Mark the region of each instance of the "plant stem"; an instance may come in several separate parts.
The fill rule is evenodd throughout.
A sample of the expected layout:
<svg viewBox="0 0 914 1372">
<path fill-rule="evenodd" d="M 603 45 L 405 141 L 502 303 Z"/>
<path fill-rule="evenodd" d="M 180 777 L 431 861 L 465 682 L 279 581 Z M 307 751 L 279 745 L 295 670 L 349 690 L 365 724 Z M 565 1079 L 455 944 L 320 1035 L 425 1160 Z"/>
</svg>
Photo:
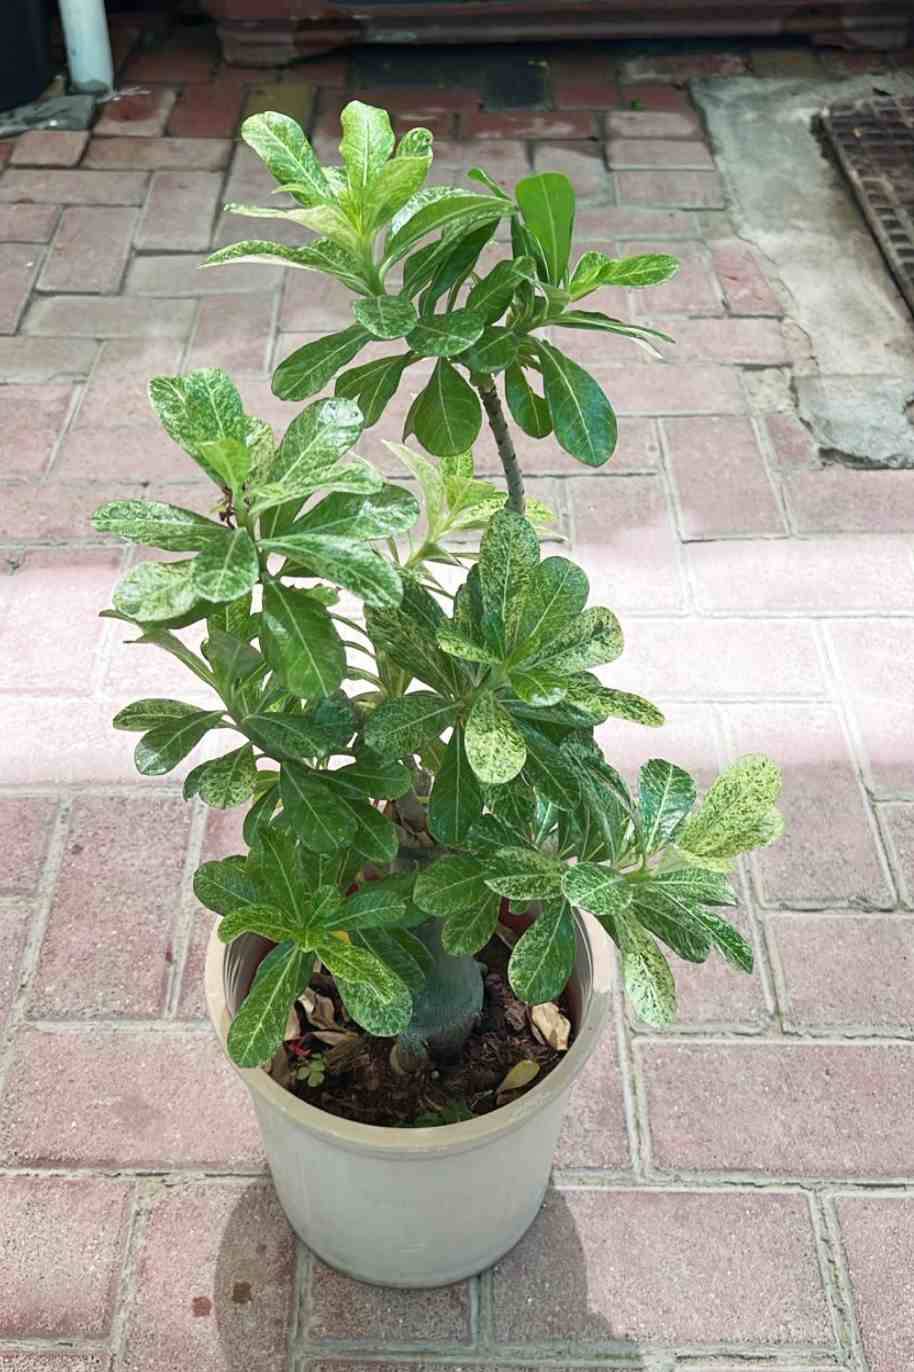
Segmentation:
<svg viewBox="0 0 914 1372">
<path fill-rule="evenodd" d="M 525 513 L 524 484 L 517 457 L 494 380 L 489 374 L 477 378 L 475 383 L 481 397 L 507 481 L 508 497 L 506 508 L 521 515 Z"/>
</svg>

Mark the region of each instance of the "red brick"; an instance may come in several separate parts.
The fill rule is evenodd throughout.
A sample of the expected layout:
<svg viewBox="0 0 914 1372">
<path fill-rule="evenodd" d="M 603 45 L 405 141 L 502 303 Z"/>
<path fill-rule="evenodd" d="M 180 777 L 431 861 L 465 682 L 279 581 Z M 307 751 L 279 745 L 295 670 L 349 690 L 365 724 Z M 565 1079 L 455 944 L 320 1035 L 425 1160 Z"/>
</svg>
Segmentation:
<svg viewBox="0 0 914 1372">
<path fill-rule="evenodd" d="M 838 467 L 791 473 L 784 482 L 784 489 L 795 528 L 802 533 L 816 532 L 897 533 L 914 531 L 914 488 L 908 472 L 887 470 L 855 471 Z"/>
<path fill-rule="evenodd" d="M 96 616 L 106 605 L 121 572 L 122 555 L 118 549 L 76 551 L 36 550 L 23 554 L 15 572 L 0 579 L 0 642 L 0 691 L 21 694 L 46 694 L 61 697 L 85 696 L 92 693 L 94 670 L 103 624 Z M 41 621 L 42 634 L 30 633 L 28 627 Z"/>
<path fill-rule="evenodd" d="M 697 117 L 686 101 L 686 109 L 615 109 L 607 115 L 607 131 L 611 139 L 628 139 L 693 138 L 701 136 L 701 127 Z"/>
<path fill-rule="evenodd" d="M 227 267 L 201 270 L 206 256 L 187 253 L 177 254 L 135 255 L 128 271 L 125 287 L 127 294 L 147 296 L 183 296 L 222 295 L 250 291 L 267 291 L 281 284 L 283 268 L 255 263 L 233 264 Z M 315 280 L 323 284 L 323 279 L 312 273 Z"/>
<path fill-rule="evenodd" d="M 874 832 L 874 827 L 841 724 L 834 707 L 814 704 L 785 704 L 766 706 L 728 707 L 726 721 L 731 744 L 730 757 L 762 751 L 773 758 L 783 771 L 785 784 L 778 804 L 785 818 L 785 834 L 773 845 L 754 854 L 751 862 L 762 904 L 784 908 L 854 906 L 867 909 L 892 907 L 894 898 Z"/>
<path fill-rule="evenodd" d="M 94 129 L 95 136 L 107 136 L 154 137 L 162 134 L 177 96 L 175 90 L 166 87 L 117 95 L 103 106 L 103 112 Z"/>
<path fill-rule="evenodd" d="M 509 1344 L 542 1341 L 637 1342 L 643 1353 L 645 1344 L 701 1346 L 711 1344 L 828 1345 L 830 1334 L 807 1203 L 803 1196 L 778 1194 L 588 1189 L 549 1192 L 542 1213 L 526 1237 L 494 1269 L 496 1338 Z"/>
<path fill-rule="evenodd" d="M 896 874 L 903 903 L 908 907 L 914 906 L 914 806 L 901 804 L 886 804 L 878 806 L 878 812 L 883 825 L 883 830 L 887 835 L 887 843 Z"/>
<path fill-rule="evenodd" d="M 717 775 L 722 761 L 717 739 L 717 726 L 710 706 L 672 701 L 669 706 L 661 695 L 658 700 L 667 718 L 661 733 L 648 734 L 642 729 L 634 729 L 625 721 L 612 718 L 596 729 L 595 738 L 607 758 L 626 778 L 631 786 L 637 786 L 639 769 L 650 756 L 658 753 L 673 760 L 690 774 L 701 788 L 709 786 Z M 611 596 L 598 597 L 595 592 L 591 598 L 594 603 L 607 603 Z M 613 679 L 608 672 L 603 674 L 605 680 Z M 626 614 L 624 623 L 631 624 L 631 620 Z"/>
<path fill-rule="evenodd" d="M 844 1043 L 839 1046 L 760 1042 L 686 1044 L 640 1040 L 636 1048 L 645 1085 L 654 1163 L 659 1170 L 716 1172 L 797 1178 L 900 1177 L 911 1175 L 914 1117 L 910 1109 L 910 1078 L 914 1062 L 914 1044 L 870 1045 Z"/>
<path fill-rule="evenodd" d="M 682 590 L 677 543 L 663 489 L 657 477 L 635 476 L 612 479 L 585 477 L 574 479 L 573 488 L 574 555 L 590 578 L 594 603 L 610 603 L 616 610 L 673 610 L 682 607 Z"/>
<path fill-rule="evenodd" d="M 82 425 L 71 430 L 61 444 L 53 475 L 65 482 L 81 479 L 127 482 L 170 481 L 190 479 L 200 471 L 190 458 L 173 441 L 154 418 L 121 426 L 113 424 L 108 426 Z M 99 504 L 108 494 L 101 488 L 98 492 Z M 116 410 L 110 417 L 118 418 Z"/>
<path fill-rule="evenodd" d="M 778 954 L 783 971 L 785 1022 L 792 1027 L 910 1035 L 914 1029 L 914 921 L 898 915 L 883 917 L 838 914 L 831 916 L 792 914 L 776 914 L 768 917 L 769 937 Z"/>
<path fill-rule="evenodd" d="M 78 799 L 75 805 L 28 1011 L 33 1018 L 156 1017 L 163 1008 L 173 961 L 173 927 L 178 909 L 191 814 L 190 808 L 180 797 L 162 798 L 146 794 Z"/>
<path fill-rule="evenodd" d="M 745 74 L 748 70 L 746 58 L 742 54 L 698 50 L 668 55 L 651 55 L 632 59 L 622 64 L 622 79 L 626 82 L 636 82 L 661 80 L 675 82 L 685 82 L 696 78 L 736 76 Z M 625 96 L 631 92 L 626 84 Z"/>
<path fill-rule="evenodd" d="M 0 184 L 0 202 L 29 202 L 58 205 L 79 204 L 114 205 L 140 205 L 146 194 L 147 177 L 145 173 L 132 171 L 105 172 L 85 170 L 14 170 L 5 173 Z"/>
<path fill-rule="evenodd" d="M 672 112 L 695 117 L 694 106 L 687 89 L 667 81 L 660 83 L 643 80 L 630 81 L 622 89 L 622 105 L 625 109 L 635 112 Z"/>
<path fill-rule="evenodd" d="M 68 439 L 73 440 L 73 429 L 126 427 L 133 424 L 152 425 L 154 421 L 148 394 L 149 379 L 156 375 L 173 375 L 178 371 L 183 344 L 169 339 L 138 339 L 134 340 L 110 340 L 102 345 L 98 360 L 84 393 Z M 55 466 L 55 476 L 85 477 L 106 476 L 126 472 L 126 462 L 110 462 L 111 454 L 99 454 L 100 463 L 83 449 L 78 462 L 68 461 L 68 449 L 65 443 Z M 148 474 L 145 460 L 126 475 L 145 478 Z M 81 465 L 88 460 L 91 466 Z"/>
<path fill-rule="evenodd" d="M 669 253 L 679 261 L 679 270 L 670 280 L 657 286 L 630 292 L 629 297 L 633 311 L 640 315 L 662 316 L 695 313 L 705 315 L 722 313 L 721 297 L 710 268 L 707 252 L 704 245 L 694 243 L 672 244 L 638 240 L 626 242 L 619 252 L 620 256 L 628 257 L 643 254 Z M 618 291 L 606 290 L 603 299 L 618 298 Z M 676 337 L 678 326 L 663 329 Z"/>
<path fill-rule="evenodd" d="M 554 76 L 551 82 L 553 102 L 558 110 L 611 110 L 617 106 L 620 98 L 618 85 L 609 78 L 599 79 Z"/>
<path fill-rule="evenodd" d="M 618 445 L 605 470 L 610 475 L 624 471 L 641 471 L 657 469 L 659 458 L 659 443 L 656 426 L 652 421 L 640 418 L 626 418 L 620 423 Z M 525 475 L 552 475 L 562 477 L 577 477 L 581 468 L 557 443 L 552 435 L 542 440 L 531 439 L 521 433 L 515 433 L 514 439 L 522 470 Z M 500 475 L 503 471 L 492 437 L 484 430 L 473 449 L 477 475 Z M 576 359 L 581 360 L 577 347 L 574 352 Z M 374 453 L 371 460 L 378 460 Z"/>
<path fill-rule="evenodd" d="M 21 908 L 6 908 L 5 902 L 0 908 L 0 1030 L 5 1024 L 12 1010 L 20 985 L 20 966 L 29 931 L 30 920 L 27 911 Z M 0 823 L 2 823 L 2 812 L 0 812 Z"/>
<path fill-rule="evenodd" d="M 470 1340 L 470 1310 L 468 1284 L 460 1283 L 435 1289 L 400 1289 L 374 1286 L 355 1281 L 315 1259 L 311 1276 L 311 1298 L 307 1336 L 313 1339 L 351 1339 L 359 1336 L 380 1342 L 401 1343 L 410 1342 L 467 1344 Z"/>
<path fill-rule="evenodd" d="M 285 1372 L 288 1361 L 288 1327 L 294 1306 L 295 1241 L 271 1185 L 258 1182 L 195 1182 L 161 1188 L 154 1197 L 137 1259 L 136 1293 L 127 1306 L 123 1366 L 133 1372 L 159 1372 L 163 1367 L 196 1368 L 200 1372 L 222 1372 L 242 1367 L 263 1372 Z"/>
<path fill-rule="evenodd" d="M 785 474 L 800 468 L 810 468 L 817 465 L 817 448 L 808 429 L 794 414 L 769 414 L 764 421 L 767 431 L 776 467 Z"/>
<path fill-rule="evenodd" d="M 117 293 L 127 261 L 138 212 L 130 208 L 78 206 L 65 209 L 38 281 L 38 289 L 45 291 L 71 291 Z"/>
<path fill-rule="evenodd" d="M 206 27 L 195 40 L 187 30 L 155 47 L 137 52 L 129 60 L 122 75 L 127 83 L 168 82 L 183 84 L 189 82 L 207 82 L 211 80 L 219 54 L 214 29 Z"/>
<path fill-rule="evenodd" d="M 662 427 L 667 439 L 670 469 L 680 513 L 680 526 L 686 541 L 742 535 L 780 534 L 785 532 L 785 522 L 762 458 L 751 422 L 747 418 L 714 416 L 709 418 L 665 419 Z"/>
<path fill-rule="evenodd" d="M 3 501 L 0 507 L 0 543 L 17 545 L 34 543 L 51 545 L 70 541 L 91 539 L 97 543 L 101 537 L 92 530 L 90 523 L 91 514 L 104 499 L 122 499 L 145 498 L 146 488 L 138 483 L 105 486 L 88 482 L 51 482 L 42 484 L 21 481 L 6 483 L 3 489 Z"/>
<path fill-rule="evenodd" d="M 667 209 L 658 210 L 609 205 L 598 209 L 583 207 L 577 212 L 575 220 L 575 242 L 602 244 L 608 252 L 610 240 L 642 239 L 648 236 L 656 238 L 691 238 L 695 233 L 693 218 L 683 211 Z"/>
<path fill-rule="evenodd" d="M 397 87 L 387 86 L 358 90 L 355 98 L 364 103 L 385 109 L 391 114 L 401 118 L 421 121 L 428 115 L 446 115 L 464 110 L 478 112 L 481 101 L 479 90 L 463 83 L 449 86 L 421 85 Z M 338 119 L 338 111 L 327 106 L 326 112 Z M 322 111 L 326 97 L 322 98 Z"/>
<path fill-rule="evenodd" d="M 221 296 L 202 300 L 197 325 L 186 363 L 187 368 L 220 367 L 233 375 L 240 372 L 263 373 L 268 367 L 271 354 L 276 303 L 275 295 L 266 291 L 262 294 L 253 293 Z M 227 280 L 232 281 L 231 267 Z"/>
<path fill-rule="evenodd" d="M 830 625 L 828 631 L 850 703 L 850 709 L 861 741 L 868 785 L 877 796 L 910 798 L 914 793 L 914 706 L 910 689 L 910 666 L 914 649 L 914 623 L 900 619 L 856 619 Z"/>
<path fill-rule="evenodd" d="M 659 170 L 624 170 L 617 173 L 616 183 L 620 200 L 624 203 L 651 206 L 669 206 L 687 208 L 723 208 L 725 204 L 724 193 L 717 171 Z"/>
<path fill-rule="evenodd" d="M 772 1014 L 766 998 L 759 959 L 758 943 L 747 914 L 742 910 L 727 910 L 726 916 L 740 931 L 755 950 L 755 970 L 749 975 L 737 971 L 718 954 L 712 952 L 707 961 L 699 965 L 676 960 L 675 965 L 677 999 L 676 1026 L 700 1027 L 707 1032 L 721 1025 L 726 1033 L 734 1028 L 743 1033 L 759 1032 L 771 1022 Z M 649 1026 L 633 1020 L 640 1033 L 653 1033 Z M 668 751 L 665 747 L 659 750 L 666 756 Z"/>
<path fill-rule="evenodd" d="M 10 161 L 11 166 L 27 166 L 72 167 L 78 164 L 88 141 L 88 134 L 84 131 L 71 131 L 47 129 L 30 129 L 20 135 L 16 141 Z"/>
<path fill-rule="evenodd" d="M 914 595 L 914 574 L 907 545 L 902 538 L 885 537 L 874 539 L 861 536 L 800 541 L 756 541 L 695 545 L 688 550 L 687 557 L 695 578 L 699 605 L 713 611 L 845 613 L 869 609 L 875 611 L 898 610 L 909 611 Z"/>
<path fill-rule="evenodd" d="M 757 254 L 750 245 L 738 239 L 712 241 L 711 247 L 715 270 L 721 283 L 728 306 L 736 314 L 761 315 L 782 315 L 784 310 L 768 281 Z"/>
<path fill-rule="evenodd" d="M 738 414 L 745 410 L 745 404 L 737 375 L 732 368 L 698 365 L 679 366 L 666 363 L 656 366 L 594 370 L 595 376 L 605 388 L 610 400 L 619 415 Z"/>
<path fill-rule="evenodd" d="M 0 242 L 45 243 L 51 238 L 60 213 L 59 208 L 54 206 L 23 204 L 0 206 Z"/>
<path fill-rule="evenodd" d="M 221 199 L 222 178 L 220 173 L 161 171 L 153 175 L 150 192 L 136 238 L 137 247 L 144 249 L 165 249 L 185 251 L 208 248 L 212 233 L 214 216 Z"/>
<path fill-rule="evenodd" d="M 217 921 L 217 917 L 202 909 L 197 909 L 191 926 L 188 946 L 183 971 L 176 1016 L 181 1020 L 201 1020 L 207 1017 L 204 987 L 204 972 L 208 942 L 212 929 Z"/>
<path fill-rule="evenodd" d="M 88 1027 L 22 1028 L 17 1039 L 0 1122 L 0 1153 L 10 1164 L 27 1166 L 246 1169 L 263 1165 L 259 1134 L 245 1087 L 226 1060 L 211 1031 L 179 1029 L 169 1033 Z"/>
<path fill-rule="evenodd" d="M 501 139 L 588 139 L 594 137 L 594 118 L 590 113 L 583 111 L 560 111 L 552 113 L 542 113 L 523 111 L 510 111 L 493 113 L 481 111 L 473 114 L 462 114 L 460 118 L 462 136 L 466 138 Z"/>
<path fill-rule="evenodd" d="M 750 697 L 766 700 L 771 697 L 825 696 L 827 691 L 812 626 L 796 619 L 685 618 L 627 617 L 625 623 L 626 648 L 622 657 L 606 669 L 606 682 L 620 689 L 641 692 L 651 698 L 663 695 L 667 700 L 694 699 L 722 700 Z M 677 644 L 676 654 L 669 652 L 672 641 Z"/>
<path fill-rule="evenodd" d="M 89 295 L 70 295 L 34 301 L 23 324 L 25 333 L 55 337 L 66 336 L 89 338 L 184 338 L 189 334 L 195 315 L 195 301 L 188 299 L 155 300 L 120 297 L 99 298 Z"/>
<path fill-rule="evenodd" d="M 660 168 L 697 170 L 701 171 L 714 170 L 714 161 L 704 142 L 678 139 L 671 140 L 652 137 L 648 138 L 611 138 L 608 145 L 607 159 L 611 169 L 649 169 Z"/>
<path fill-rule="evenodd" d="M 0 387 L 0 430 L 3 434 L 6 451 L 3 472 L 5 478 L 41 475 L 46 468 L 71 406 L 73 387 L 66 384 L 42 386 L 39 392 L 34 386 L 13 384 Z"/>
<path fill-rule="evenodd" d="M 57 800 L 42 797 L 18 796 L 0 799 L 0 893 L 7 895 L 30 895 L 37 887 L 57 810 Z"/>
<path fill-rule="evenodd" d="M 243 90 L 238 86 L 218 82 L 212 85 L 190 85 L 182 92 L 171 114 L 167 128 L 168 135 L 204 139 L 231 138 L 236 134 L 240 118 Z"/>
<path fill-rule="evenodd" d="M 32 246 L 9 243 L 0 245 L 0 334 L 15 334 L 43 256 L 43 249 Z"/>
<path fill-rule="evenodd" d="M 660 328 L 674 336 L 676 345 L 673 355 L 678 362 L 704 361 L 734 365 L 781 365 L 789 362 L 784 338 L 778 320 L 757 318 L 685 318 L 672 321 L 658 320 Z M 652 310 L 655 296 L 662 298 L 665 292 L 676 285 L 678 278 L 636 298 L 636 304 L 649 303 Z M 679 256 L 674 245 L 666 244 L 666 248 L 673 248 L 673 256 Z M 790 418 L 778 415 L 775 419 Z"/>
<path fill-rule="evenodd" d="M 103 1338 L 111 1327 L 120 1265 L 123 1259 L 124 1235 L 129 1187 L 114 1179 L 7 1176 L 0 1178 L 4 1223 L 0 1231 L 0 1250 L 5 1274 L 3 1303 L 0 1312 L 0 1337 Z"/>
<path fill-rule="evenodd" d="M 577 197 L 581 200 L 592 202 L 607 201 L 611 196 L 611 179 L 607 172 L 601 145 L 585 143 L 554 143 L 538 143 L 534 153 L 534 165 L 537 172 L 555 171 L 565 174 L 573 183 Z"/>
<path fill-rule="evenodd" d="M 82 379 L 90 372 L 97 350 L 97 343 L 70 338 L 0 337 L 0 380 L 6 383 L 51 383 L 67 378 Z"/>
<path fill-rule="evenodd" d="M 914 1257 L 914 1204 L 909 1196 L 847 1195 L 838 1197 L 835 1203 L 853 1291 L 856 1313 L 870 1372 L 898 1372 L 914 1363 L 914 1290 L 910 1281 L 910 1273 Z"/>
<path fill-rule="evenodd" d="M 227 167 L 233 144 L 228 138 L 170 137 L 133 138 L 115 137 L 94 137 L 83 164 L 87 167 L 108 170 L 131 169 L 181 171 L 195 170 L 213 172 Z"/>
<path fill-rule="evenodd" d="M 0 141 L 0 171 L 7 164 L 12 153 L 14 145 L 12 141 Z"/>
<path fill-rule="evenodd" d="M 279 319 L 279 329 L 286 331 L 305 331 L 318 333 L 344 329 L 353 322 L 352 308 L 355 298 L 352 292 L 341 283 L 307 271 L 289 272 L 285 287 Z M 225 270 L 231 275 L 237 269 L 232 267 Z"/>
<path fill-rule="evenodd" d="M 66 1348 L 53 1348 L 48 1351 L 15 1349 L 5 1350 L 0 1347 L 0 1369 L 4 1372 L 110 1372 L 110 1357 L 106 1350 L 69 1352 Z"/>
<path fill-rule="evenodd" d="M 561 1168 L 595 1168 L 617 1170 L 629 1170 L 631 1163 L 626 1124 L 624 1093 L 615 1026 L 611 1019 L 602 1039 L 574 1086 L 556 1150 L 555 1165 Z"/>
</svg>

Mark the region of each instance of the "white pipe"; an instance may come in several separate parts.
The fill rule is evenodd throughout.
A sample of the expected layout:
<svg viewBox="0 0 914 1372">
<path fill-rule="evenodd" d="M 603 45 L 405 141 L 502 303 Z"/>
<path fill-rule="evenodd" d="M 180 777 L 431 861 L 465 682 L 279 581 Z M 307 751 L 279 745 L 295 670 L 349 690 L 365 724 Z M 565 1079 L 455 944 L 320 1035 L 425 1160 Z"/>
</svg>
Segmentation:
<svg viewBox="0 0 914 1372">
<path fill-rule="evenodd" d="M 113 87 L 113 65 L 104 0 L 59 0 L 59 5 L 67 52 L 71 86 L 74 90 L 96 93 L 108 93 Z"/>
</svg>

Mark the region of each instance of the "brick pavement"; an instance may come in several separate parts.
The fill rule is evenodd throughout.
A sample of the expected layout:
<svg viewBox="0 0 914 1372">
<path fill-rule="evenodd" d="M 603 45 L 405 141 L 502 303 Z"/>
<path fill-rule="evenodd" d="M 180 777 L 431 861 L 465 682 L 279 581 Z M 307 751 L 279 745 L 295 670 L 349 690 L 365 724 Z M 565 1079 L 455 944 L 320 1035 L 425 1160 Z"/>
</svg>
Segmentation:
<svg viewBox="0 0 914 1372">
<path fill-rule="evenodd" d="M 528 457 L 599 597 L 622 612 L 629 645 L 611 680 L 659 699 L 671 721 L 660 737 L 604 725 L 602 743 L 627 772 L 658 751 L 706 777 L 728 755 L 765 747 L 784 765 L 788 836 L 741 872 L 742 924 L 757 946 L 758 974 L 742 980 L 719 965 L 681 971 L 681 1022 L 664 1033 L 631 1023 L 619 1002 L 608 1037 L 579 1085 L 556 1159 L 555 1187 L 531 1234 L 490 1274 L 445 1291 L 410 1293 L 355 1286 L 295 1247 L 265 1177 L 254 1118 L 202 1019 L 199 983 L 208 922 L 189 894 L 195 863 L 235 848 L 238 820 L 183 806 L 175 776 L 141 784 L 130 766 L 131 737 L 109 731 L 112 712 L 138 694 L 194 693 L 172 659 L 124 651 L 117 625 L 94 618 L 131 555 L 91 532 L 86 517 L 100 501 L 125 493 L 204 507 L 207 492 L 145 411 L 144 382 L 153 371 L 224 362 L 268 420 L 282 425 L 291 412 L 269 396 L 268 367 L 310 335 L 348 320 L 348 304 L 315 278 L 239 268 L 197 276 L 201 253 L 245 232 L 218 214 L 224 199 L 267 197 L 270 182 L 234 136 L 240 114 L 269 98 L 312 114 L 323 150 L 346 83 L 346 59 L 335 55 L 281 75 L 223 69 L 207 29 L 139 46 L 118 29 L 124 80 L 148 93 L 110 106 L 91 135 L 26 134 L 0 180 L 0 428 L 4 434 L 0 663 L 4 726 L 0 824 L 0 1084 L 0 1370 L 8 1372 L 259 1372 L 488 1365 L 637 1368 L 652 1372 L 908 1372 L 914 1362 L 914 1042 L 914 751 L 909 667 L 914 647 L 914 475 L 823 469 L 791 404 L 791 366 L 809 357 L 781 283 L 734 231 L 720 174 L 685 85 L 691 75 L 778 74 L 772 52 L 629 58 L 562 48 L 551 63 L 553 111 L 485 112 L 474 91 L 385 87 L 399 120 L 433 121 L 443 140 L 439 174 L 449 181 L 478 158 L 506 180 L 533 168 L 566 167 L 582 188 L 581 237 L 621 253 L 661 247 L 683 257 L 681 276 L 625 307 L 681 339 L 664 364 L 582 338 L 582 360 L 600 376 L 623 416 L 620 453 L 608 473 L 584 473 L 547 441 Z M 829 53 L 820 61 L 831 74 L 856 68 Z M 480 466 L 493 471 L 492 445 L 481 443 Z M 362 449 L 381 458 L 374 430 Z"/>
</svg>

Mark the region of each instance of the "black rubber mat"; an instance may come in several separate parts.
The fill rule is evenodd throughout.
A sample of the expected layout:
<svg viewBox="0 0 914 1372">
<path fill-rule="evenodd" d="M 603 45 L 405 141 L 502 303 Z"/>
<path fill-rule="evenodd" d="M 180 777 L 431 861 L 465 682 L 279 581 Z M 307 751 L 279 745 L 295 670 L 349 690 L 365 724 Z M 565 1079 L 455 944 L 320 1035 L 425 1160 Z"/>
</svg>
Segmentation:
<svg viewBox="0 0 914 1372">
<path fill-rule="evenodd" d="M 914 312 L 914 97 L 895 97 L 885 96 L 828 108 L 822 115 L 822 127 L 909 306 Z"/>
</svg>

